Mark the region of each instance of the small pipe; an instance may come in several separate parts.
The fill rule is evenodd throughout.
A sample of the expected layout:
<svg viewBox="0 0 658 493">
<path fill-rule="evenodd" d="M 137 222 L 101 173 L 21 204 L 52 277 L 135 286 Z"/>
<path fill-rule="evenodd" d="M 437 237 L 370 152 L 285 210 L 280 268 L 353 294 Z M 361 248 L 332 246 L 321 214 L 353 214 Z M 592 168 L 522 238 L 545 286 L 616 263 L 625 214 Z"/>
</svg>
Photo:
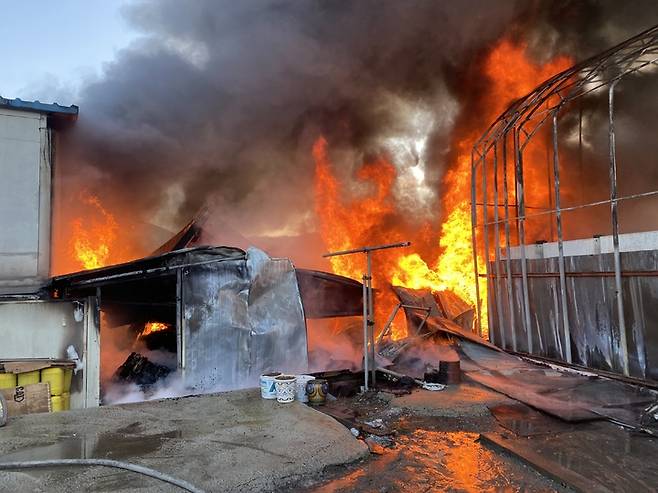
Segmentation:
<svg viewBox="0 0 658 493">
<path fill-rule="evenodd" d="M 367 250 L 366 255 L 367 273 L 368 279 L 367 283 L 368 295 L 368 309 L 369 313 L 368 318 L 368 336 L 370 347 L 371 381 L 373 388 L 376 386 L 376 370 L 375 355 L 374 332 L 375 328 L 374 313 L 374 301 L 372 285 L 372 250 Z"/>
<path fill-rule="evenodd" d="M 385 336 L 386 336 L 389 330 L 392 323 L 400 308 L 403 306 L 402 303 L 398 303 L 392 312 L 382 331 L 379 335 L 376 341 L 378 345 Z"/>
<path fill-rule="evenodd" d="M 369 383 L 368 385 L 369 376 L 368 372 L 369 368 L 368 361 L 369 361 L 368 342 L 368 303 L 367 296 L 368 298 L 367 287 L 367 276 L 363 275 L 362 293 L 363 301 L 362 300 L 363 308 L 363 326 L 364 348 L 364 387 L 365 391 L 369 391 Z"/>
</svg>

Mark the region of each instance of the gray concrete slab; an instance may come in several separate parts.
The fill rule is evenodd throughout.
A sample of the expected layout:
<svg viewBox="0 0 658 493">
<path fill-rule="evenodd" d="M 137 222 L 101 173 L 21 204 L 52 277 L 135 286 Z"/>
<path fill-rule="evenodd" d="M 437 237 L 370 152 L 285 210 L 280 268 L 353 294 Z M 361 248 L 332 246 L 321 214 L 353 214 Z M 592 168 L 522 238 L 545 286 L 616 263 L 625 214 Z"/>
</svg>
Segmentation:
<svg viewBox="0 0 658 493">
<path fill-rule="evenodd" d="M 352 436 L 348 430 L 331 418 L 297 402 L 287 405 L 261 399 L 257 389 L 204 396 L 198 396 L 59 413 L 16 417 L 0 430 L 0 462 L 66 458 L 106 458 L 140 464 L 185 480 L 208 491 L 270 491 L 293 483 L 301 478 L 318 474 L 328 466 L 349 463 L 367 455 L 367 447 Z M 180 491 L 173 487 L 133 473 L 98 467 L 7 472 L 0 471 L 0 492 L 45 491 L 49 492 L 104 491 Z"/>
</svg>

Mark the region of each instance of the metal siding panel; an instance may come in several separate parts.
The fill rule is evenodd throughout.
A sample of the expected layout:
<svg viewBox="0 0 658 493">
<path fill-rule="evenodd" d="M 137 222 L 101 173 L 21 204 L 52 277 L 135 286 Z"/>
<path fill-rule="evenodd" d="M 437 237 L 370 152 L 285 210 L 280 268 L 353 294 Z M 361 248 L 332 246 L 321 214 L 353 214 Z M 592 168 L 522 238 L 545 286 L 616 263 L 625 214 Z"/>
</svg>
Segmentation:
<svg viewBox="0 0 658 493">
<path fill-rule="evenodd" d="M 248 322 L 247 303 L 249 283 L 244 260 L 211 263 L 183 269 L 183 327 L 185 372 L 184 377 L 187 385 L 200 390 L 208 390 L 216 388 L 236 388 L 249 378 L 250 327 Z"/>
<path fill-rule="evenodd" d="M 615 277 L 579 277 L 567 276 L 568 312 L 571 329 L 571 339 L 573 362 L 588 367 L 621 373 L 623 365 L 620 349 L 619 325 L 615 300 Z M 624 307 L 627 324 L 628 357 L 631 377 L 658 379 L 658 332 L 650 329 L 658 325 L 658 277 L 629 276 L 622 277 L 622 291 L 626 302 Z M 561 360 L 563 355 L 560 347 L 565 341 L 555 339 L 554 330 L 561 324 L 554 301 L 557 278 L 536 278 L 529 278 L 530 300 L 533 325 L 533 336 L 538 342 L 541 338 L 542 345 L 536 344 L 535 354 Z M 614 271 L 614 266 L 612 253 L 565 257 L 566 272 L 579 272 Z M 658 251 L 623 252 L 622 258 L 624 271 L 658 271 Z M 528 260 L 528 268 L 531 273 L 557 272 L 556 258 Z M 520 315 L 521 297 L 521 280 L 517 276 L 513 281 L 517 321 Z M 515 329 L 520 352 L 527 352 L 526 337 L 521 323 Z M 512 260 L 514 274 L 520 273 L 520 260 Z M 508 309 L 503 309 L 504 324 L 509 324 L 510 318 Z M 503 299 L 503 307 L 507 306 L 507 299 Z M 506 326 L 508 340 L 510 329 Z"/>
</svg>

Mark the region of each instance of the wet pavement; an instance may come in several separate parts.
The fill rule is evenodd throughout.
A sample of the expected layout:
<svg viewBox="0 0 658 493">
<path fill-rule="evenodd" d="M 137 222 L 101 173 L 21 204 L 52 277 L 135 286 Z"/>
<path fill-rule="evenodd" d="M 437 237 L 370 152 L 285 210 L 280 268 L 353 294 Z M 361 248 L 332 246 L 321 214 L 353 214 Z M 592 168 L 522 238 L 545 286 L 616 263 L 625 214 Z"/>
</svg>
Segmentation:
<svg viewBox="0 0 658 493">
<path fill-rule="evenodd" d="M 207 491 L 270 491 L 295 483 L 302 477 L 315 475 L 327 467 L 356 460 L 367 454 L 367 447 L 353 437 L 347 429 L 332 419 L 300 403 L 282 404 L 261 399 L 258 389 L 209 395 L 57 413 L 13 417 L 0 431 L 0 461 L 96 458 L 119 460 L 148 467 L 191 483 Z M 138 491 L 142 493 L 181 490 L 134 473 L 101 467 L 66 467 L 0 472 L 0 492 L 97 492 Z"/>
<path fill-rule="evenodd" d="M 502 430 L 492 416 L 474 411 L 463 416 L 420 416 L 408 411 L 400 411 L 393 407 L 387 411 L 378 406 L 375 413 L 386 418 L 388 428 L 396 430 L 395 448 L 386 450 L 383 455 L 372 455 L 364 461 L 326 471 L 321 478 L 312 478 L 291 489 L 290 493 L 312 492 L 319 493 L 364 492 L 430 492 L 443 491 L 466 492 L 501 491 L 566 492 L 567 488 L 543 476 L 517 459 L 490 449 L 480 443 L 478 439 L 481 432 Z M 390 403 L 395 406 L 395 399 Z"/>
</svg>

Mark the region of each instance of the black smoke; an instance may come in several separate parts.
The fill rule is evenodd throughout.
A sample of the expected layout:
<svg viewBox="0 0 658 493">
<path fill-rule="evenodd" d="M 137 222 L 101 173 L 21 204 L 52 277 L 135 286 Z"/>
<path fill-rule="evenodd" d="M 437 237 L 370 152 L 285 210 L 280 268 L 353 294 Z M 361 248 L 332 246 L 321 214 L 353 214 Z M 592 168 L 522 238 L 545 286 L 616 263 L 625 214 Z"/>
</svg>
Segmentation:
<svg viewBox="0 0 658 493">
<path fill-rule="evenodd" d="M 126 20 L 143 35 L 140 41 L 122 51 L 106 68 L 102 78 L 81 90 L 79 122 L 61 137 L 59 164 L 64 190 L 72 191 L 83 184 L 99 194 L 109 207 L 128 204 L 138 219 L 148 222 L 158 211 L 172 229 L 185 223 L 203 204 L 212 203 L 216 212 L 251 234 L 293 226 L 300 231 L 313 231 L 312 162 L 310 151 L 313 140 L 322 132 L 335 148 L 349 150 L 356 166 L 364 156 L 379 152 L 376 139 L 397 124 L 395 110 L 383 103 L 385 94 L 435 107 L 441 119 L 441 98 L 455 103 L 459 112 L 430 138 L 428 179 L 440 194 L 439 181 L 449 152 L 450 130 L 467 116 L 470 101 L 481 88 L 476 66 L 488 48 L 503 35 L 531 40 L 531 49 L 539 59 L 564 52 L 580 59 L 658 22 L 658 6 L 655 2 L 581 1 L 424 1 L 416 0 L 304 1 L 253 0 L 143 1 L 132 3 L 124 12 Z"/>
</svg>

